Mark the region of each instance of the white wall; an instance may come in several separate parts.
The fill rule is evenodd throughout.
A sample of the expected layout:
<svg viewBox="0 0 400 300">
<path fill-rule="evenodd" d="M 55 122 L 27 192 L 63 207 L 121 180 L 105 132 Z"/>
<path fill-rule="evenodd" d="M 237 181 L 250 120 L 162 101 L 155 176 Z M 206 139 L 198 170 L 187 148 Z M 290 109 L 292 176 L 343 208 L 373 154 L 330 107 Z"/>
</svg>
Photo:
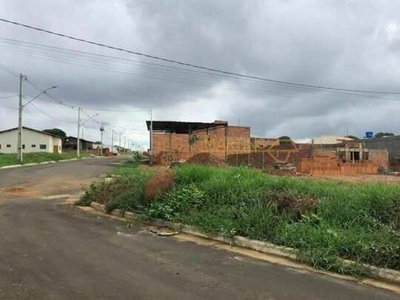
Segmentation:
<svg viewBox="0 0 400 300">
<path fill-rule="evenodd" d="M 61 150 L 62 142 L 60 138 L 56 138 L 51 136 L 27 129 L 23 129 L 22 140 L 23 140 L 22 144 L 25 145 L 24 153 L 37 152 L 53 152 L 53 143 L 59 145 L 59 149 Z M 18 130 L 16 129 L 4 133 L 0 133 L 0 143 L 1 147 L 0 149 L 0 153 L 17 153 L 17 148 Z M 40 145 L 46 145 L 45 149 L 40 149 Z M 7 147 L 7 145 L 11 145 L 11 147 Z M 35 147 L 32 146 L 35 145 Z"/>
<path fill-rule="evenodd" d="M 59 152 L 57 152 L 61 154 L 62 152 L 62 139 L 56 137 L 52 137 L 52 145 L 51 150 L 52 148 L 51 152 L 53 152 L 53 147 L 54 145 L 58 145 Z"/>
</svg>

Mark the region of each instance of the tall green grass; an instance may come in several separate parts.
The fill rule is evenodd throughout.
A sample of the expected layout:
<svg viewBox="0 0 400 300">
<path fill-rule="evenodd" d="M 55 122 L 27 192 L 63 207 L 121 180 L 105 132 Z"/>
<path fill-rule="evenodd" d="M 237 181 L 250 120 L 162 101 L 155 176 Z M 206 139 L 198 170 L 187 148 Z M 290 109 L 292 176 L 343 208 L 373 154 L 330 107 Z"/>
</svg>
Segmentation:
<svg viewBox="0 0 400 300">
<path fill-rule="evenodd" d="M 120 166 L 112 171 L 111 174 L 115 176 L 111 182 L 99 181 L 94 182 L 85 192 L 84 194 L 77 203 L 79 205 L 90 205 L 91 202 L 95 201 L 99 203 L 105 204 L 107 212 L 115 209 L 121 209 L 125 211 L 135 211 L 139 210 L 143 211 L 144 201 L 144 184 L 154 175 L 154 171 L 149 169 L 143 169 L 137 168 L 139 164 L 136 160 L 128 160 Z"/>
<path fill-rule="evenodd" d="M 56 153 L 38 152 L 35 152 L 33 153 L 25 153 L 23 156 L 24 160 L 24 164 L 33 163 L 37 163 L 49 161 L 57 161 L 65 159 L 69 159 L 76 158 L 76 153 L 64 153 L 60 154 Z M 19 164 L 19 162 L 16 157 L 16 154 L 8 154 L 0 153 L 0 167 L 5 166 L 11 165 L 15 165 Z M 83 156 L 87 156 L 89 155 L 83 154 L 81 155 Z"/>
<path fill-rule="evenodd" d="M 198 226 L 207 231 L 217 232 L 229 236 L 236 234 L 292 247 L 298 250 L 302 259 L 316 267 L 344 272 L 355 272 L 348 266 L 343 265 L 339 258 L 344 258 L 400 270 L 400 187 L 395 185 L 375 184 L 355 184 L 332 181 L 322 181 L 311 179 L 268 176 L 259 171 L 246 168 L 217 168 L 201 166 L 187 165 L 175 169 L 177 186 L 165 195 L 162 203 L 156 203 L 150 213 L 158 217 L 164 217 L 157 208 L 172 204 L 172 208 L 167 217 L 171 220 Z M 315 208 L 308 211 L 306 206 L 298 218 L 294 218 L 293 207 L 282 208 L 282 199 L 293 203 L 299 207 L 306 201 L 315 203 Z M 190 191 L 196 194 L 194 198 Z M 176 201 L 182 204 L 177 206 Z M 186 200 L 182 201 L 182 195 Z"/>
<path fill-rule="evenodd" d="M 344 273 L 361 274 L 364 270 L 361 263 L 367 263 L 400 270 L 400 186 L 380 184 L 356 184 L 300 178 L 279 177 L 266 175 L 259 171 L 242 167 L 236 168 L 219 168 L 191 165 L 184 165 L 174 169 L 175 185 L 158 201 L 146 203 L 143 198 L 143 189 L 146 181 L 151 178 L 154 172 L 135 167 L 135 163 L 131 162 L 117 169 L 114 173 L 121 177 L 112 184 L 102 184 L 93 186 L 82 199 L 87 202 L 95 200 L 105 202 L 108 209 L 118 208 L 139 211 L 150 216 L 197 226 L 208 232 L 220 233 L 228 237 L 239 235 L 292 247 L 296 250 L 303 261 L 315 267 Z M 350 266 L 343 263 L 342 258 L 360 262 L 358 266 Z"/>
</svg>

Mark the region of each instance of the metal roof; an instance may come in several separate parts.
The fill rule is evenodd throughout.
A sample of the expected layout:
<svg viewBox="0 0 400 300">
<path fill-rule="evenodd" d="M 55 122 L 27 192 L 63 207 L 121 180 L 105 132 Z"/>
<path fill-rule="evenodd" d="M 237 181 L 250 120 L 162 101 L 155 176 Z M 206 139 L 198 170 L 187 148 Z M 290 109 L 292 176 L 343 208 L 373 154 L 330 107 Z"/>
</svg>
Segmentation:
<svg viewBox="0 0 400 300">
<path fill-rule="evenodd" d="M 68 136 L 61 139 L 63 140 L 63 141 L 71 139 L 77 140 L 77 137 L 73 136 Z M 81 138 L 80 137 L 80 141 L 87 142 L 87 143 L 91 143 L 95 144 L 95 142 L 91 141 Z"/>
<path fill-rule="evenodd" d="M 153 131 L 162 131 L 178 133 L 189 133 L 193 131 L 219 127 L 222 126 L 228 126 L 228 121 L 216 121 L 211 123 L 193 122 L 168 121 L 153 121 Z M 150 125 L 151 121 L 147 120 L 146 122 L 148 131 L 150 129 Z"/>
<path fill-rule="evenodd" d="M 46 135 L 58 138 L 62 139 L 59 136 L 46 132 L 31 128 L 23 126 L 23 130 L 28 130 L 32 131 Z M 0 134 L 16 130 L 18 130 L 18 127 L 13 127 L 15 128 L 11 128 L 6 130 L 0 131 Z"/>
</svg>

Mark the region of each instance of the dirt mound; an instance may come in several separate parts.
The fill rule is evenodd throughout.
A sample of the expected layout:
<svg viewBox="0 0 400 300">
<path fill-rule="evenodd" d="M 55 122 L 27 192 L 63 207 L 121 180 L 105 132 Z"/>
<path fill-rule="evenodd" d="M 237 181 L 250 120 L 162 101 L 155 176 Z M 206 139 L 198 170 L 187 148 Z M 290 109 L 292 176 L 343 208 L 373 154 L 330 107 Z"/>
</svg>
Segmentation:
<svg viewBox="0 0 400 300">
<path fill-rule="evenodd" d="M 156 200 L 161 197 L 164 193 L 174 185 L 174 175 L 172 170 L 170 169 L 161 169 L 145 184 L 144 193 L 144 197 L 145 201 L 149 201 Z"/>
<path fill-rule="evenodd" d="M 209 153 L 198 153 L 187 160 L 186 163 L 193 164 L 210 166 L 221 167 L 228 167 L 229 165 L 223 160 Z"/>
</svg>

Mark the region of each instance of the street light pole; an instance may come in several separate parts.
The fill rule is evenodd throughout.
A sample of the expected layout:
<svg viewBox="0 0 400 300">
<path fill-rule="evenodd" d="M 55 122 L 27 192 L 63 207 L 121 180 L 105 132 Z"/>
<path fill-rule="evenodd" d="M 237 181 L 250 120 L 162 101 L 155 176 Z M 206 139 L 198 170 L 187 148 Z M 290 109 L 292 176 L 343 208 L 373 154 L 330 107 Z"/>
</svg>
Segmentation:
<svg viewBox="0 0 400 300">
<path fill-rule="evenodd" d="M 81 157 L 80 156 L 80 132 L 81 120 L 80 115 L 81 111 L 81 107 L 78 107 L 78 122 L 77 139 L 77 158 Z"/>
<path fill-rule="evenodd" d="M 23 161 L 23 146 L 22 148 L 23 140 L 23 131 L 22 118 L 23 108 L 32 102 L 37 98 L 51 89 L 57 88 L 57 86 L 53 86 L 44 90 L 40 93 L 34 97 L 24 105 L 23 104 L 22 100 L 23 96 L 23 90 L 22 86 L 23 80 L 27 80 L 26 76 L 22 74 L 20 74 L 19 96 L 19 104 L 18 123 L 18 127 L 17 148 L 17 159 L 22 165 Z"/>
<path fill-rule="evenodd" d="M 103 138 L 104 128 L 104 124 L 102 121 L 100 129 L 101 135 L 101 146 L 100 144 L 101 149 L 100 151 L 101 157 L 103 154 Z"/>
<path fill-rule="evenodd" d="M 17 158 L 18 160 L 22 165 L 23 161 L 22 142 L 22 114 L 23 110 L 22 97 L 22 83 L 24 78 L 26 78 L 27 77 L 20 73 L 19 97 L 19 105 L 18 124 L 18 130 L 17 149 Z"/>
<path fill-rule="evenodd" d="M 111 152 L 113 155 L 114 151 L 113 153 L 114 149 L 114 129 L 112 129 L 112 135 L 111 148 Z"/>
<path fill-rule="evenodd" d="M 150 142 L 149 140 L 150 150 L 149 152 L 150 156 L 150 166 L 152 166 L 154 162 L 153 144 L 153 118 L 152 109 L 149 110 L 150 116 Z"/>
</svg>

